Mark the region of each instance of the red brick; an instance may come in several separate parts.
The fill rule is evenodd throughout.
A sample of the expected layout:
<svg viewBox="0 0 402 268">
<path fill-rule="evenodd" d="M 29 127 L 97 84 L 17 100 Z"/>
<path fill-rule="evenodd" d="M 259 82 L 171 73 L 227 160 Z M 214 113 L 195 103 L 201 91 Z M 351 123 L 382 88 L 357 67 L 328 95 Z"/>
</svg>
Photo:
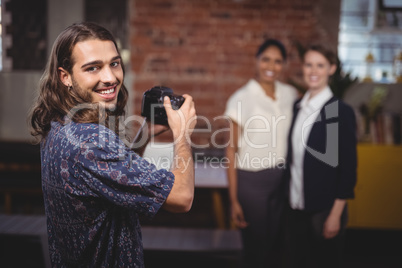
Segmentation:
<svg viewBox="0 0 402 268">
<path fill-rule="evenodd" d="M 310 42 L 325 42 L 329 40 L 337 40 L 337 32 L 328 32 L 320 25 L 320 11 L 315 0 L 245 0 L 238 2 L 230 0 L 204 0 L 200 1 L 176 0 L 135 0 L 130 3 L 131 10 L 130 29 L 132 46 L 131 67 L 135 73 L 134 90 L 142 90 L 158 83 L 166 83 L 180 94 L 187 93 L 194 96 L 198 113 L 211 119 L 223 113 L 228 97 L 255 74 L 255 52 L 260 43 L 266 38 L 278 38 L 283 41 L 289 52 L 288 64 L 283 78 L 284 82 L 293 77 L 300 77 L 300 59 L 292 42 L 297 41 L 304 45 Z M 136 112 L 141 100 L 141 94 L 135 94 Z M 207 138 L 200 134 L 196 139 L 203 141 Z M 214 127 L 220 128 L 222 123 L 215 122 Z M 220 135 L 219 140 L 226 139 Z"/>
</svg>

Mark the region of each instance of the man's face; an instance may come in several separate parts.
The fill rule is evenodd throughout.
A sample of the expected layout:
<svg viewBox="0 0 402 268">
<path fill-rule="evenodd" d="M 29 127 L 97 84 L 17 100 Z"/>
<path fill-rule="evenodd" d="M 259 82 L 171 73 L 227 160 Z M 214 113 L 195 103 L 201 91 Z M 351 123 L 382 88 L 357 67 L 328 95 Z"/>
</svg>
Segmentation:
<svg viewBox="0 0 402 268">
<path fill-rule="evenodd" d="M 71 83 L 75 89 L 84 93 L 89 93 L 92 98 L 92 103 L 105 103 L 106 107 L 110 109 L 114 107 L 117 103 L 117 97 L 123 82 L 123 72 L 121 64 L 121 58 L 118 53 L 114 44 L 112 41 L 104 41 L 96 39 L 76 43 L 73 49 L 72 54 L 74 65 L 72 69 L 72 73 L 69 77 Z"/>
</svg>

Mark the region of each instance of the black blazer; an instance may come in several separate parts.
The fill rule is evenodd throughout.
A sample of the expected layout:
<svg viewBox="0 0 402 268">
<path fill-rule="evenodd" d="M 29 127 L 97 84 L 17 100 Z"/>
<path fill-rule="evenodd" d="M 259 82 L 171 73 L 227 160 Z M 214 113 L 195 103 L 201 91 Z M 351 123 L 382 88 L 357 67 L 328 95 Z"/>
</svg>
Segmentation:
<svg viewBox="0 0 402 268">
<path fill-rule="evenodd" d="M 354 112 L 351 107 L 333 96 L 324 106 L 320 112 L 320 115 L 314 124 L 308 137 L 303 167 L 304 193 L 305 211 L 318 211 L 332 207 L 335 199 L 347 199 L 354 198 L 354 187 L 356 183 L 357 171 L 357 154 L 356 147 L 357 143 L 356 130 L 356 121 Z M 291 139 L 294 125 L 299 109 L 300 99 L 294 104 L 294 113 L 288 139 L 287 167 L 285 173 L 286 191 L 289 196 L 290 168 L 292 161 L 292 144 Z"/>
</svg>

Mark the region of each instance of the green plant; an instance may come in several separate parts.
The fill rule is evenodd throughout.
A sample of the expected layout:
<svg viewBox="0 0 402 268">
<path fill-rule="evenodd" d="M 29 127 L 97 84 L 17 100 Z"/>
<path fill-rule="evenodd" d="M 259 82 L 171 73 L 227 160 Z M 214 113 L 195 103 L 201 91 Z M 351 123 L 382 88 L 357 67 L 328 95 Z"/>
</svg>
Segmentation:
<svg viewBox="0 0 402 268">
<path fill-rule="evenodd" d="M 337 68 L 335 72 L 332 76 L 330 80 L 329 85 L 334 95 L 340 99 L 342 99 L 346 91 L 354 84 L 358 82 L 358 78 L 356 77 L 352 78 L 350 73 L 344 73 L 342 70 L 342 65 L 339 59 L 338 57 L 338 59 Z"/>
</svg>

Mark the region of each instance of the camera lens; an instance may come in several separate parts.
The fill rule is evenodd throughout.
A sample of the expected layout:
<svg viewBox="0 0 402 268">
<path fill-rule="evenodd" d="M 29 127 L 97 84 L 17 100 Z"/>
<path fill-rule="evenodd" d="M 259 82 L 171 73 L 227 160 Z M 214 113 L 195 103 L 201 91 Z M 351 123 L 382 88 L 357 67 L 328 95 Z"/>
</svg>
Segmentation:
<svg viewBox="0 0 402 268">
<path fill-rule="evenodd" d="M 173 108 L 175 110 L 179 109 L 177 101 L 175 98 L 171 98 L 172 109 Z"/>
</svg>

